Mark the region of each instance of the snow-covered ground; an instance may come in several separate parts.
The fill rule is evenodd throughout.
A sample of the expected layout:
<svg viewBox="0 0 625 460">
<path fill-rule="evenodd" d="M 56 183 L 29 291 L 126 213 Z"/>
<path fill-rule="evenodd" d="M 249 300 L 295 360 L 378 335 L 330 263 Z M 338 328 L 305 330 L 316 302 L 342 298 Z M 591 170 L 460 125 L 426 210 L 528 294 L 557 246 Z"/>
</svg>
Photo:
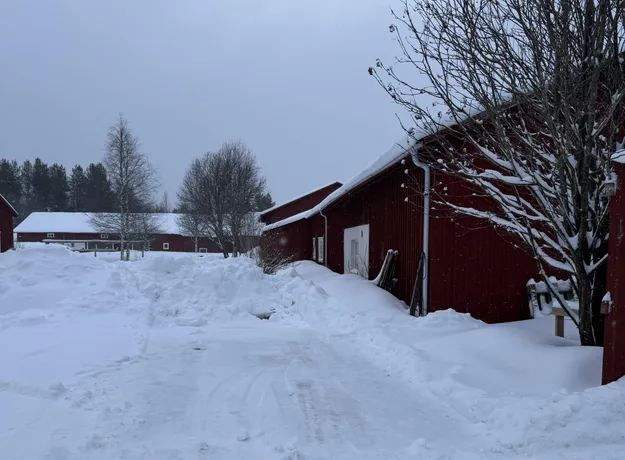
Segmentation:
<svg viewBox="0 0 625 460">
<path fill-rule="evenodd" d="M 266 276 L 247 258 L 223 260 L 211 255 L 151 253 L 133 263 L 118 262 L 115 257 L 78 254 L 58 246 L 36 245 L 0 255 L 0 459 L 159 459 L 521 459 L 622 459 L 625 455 L 625 380 L 600 388 L 601 349 L 578 347 L 572 329 L 564 340 L 553 336 L 553 320 L 549 318 L 492 327 L 450 310 L 419 319 L 409 318 L 397 299 L 354 275 L 337 275 L 312 263 L 300 263 L 274 276 Z M 256 317 L 274 311 L 268 322 Z"/>
</svg>

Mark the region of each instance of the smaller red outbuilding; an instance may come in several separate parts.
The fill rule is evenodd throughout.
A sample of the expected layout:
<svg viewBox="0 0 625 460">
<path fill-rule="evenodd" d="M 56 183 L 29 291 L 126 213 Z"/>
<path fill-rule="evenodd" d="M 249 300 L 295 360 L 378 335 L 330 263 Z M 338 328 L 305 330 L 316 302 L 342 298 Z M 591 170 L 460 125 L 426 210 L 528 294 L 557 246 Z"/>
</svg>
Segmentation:
<svg viewBox="0 0 625 460">
<path fill-rule="evenodd" d="M 14 207 L 0 193 L 0 253 L 1 253 L 13 248 L 13 238 L 14 218 L 18 216 L 18 214 Z"/>
</svg>

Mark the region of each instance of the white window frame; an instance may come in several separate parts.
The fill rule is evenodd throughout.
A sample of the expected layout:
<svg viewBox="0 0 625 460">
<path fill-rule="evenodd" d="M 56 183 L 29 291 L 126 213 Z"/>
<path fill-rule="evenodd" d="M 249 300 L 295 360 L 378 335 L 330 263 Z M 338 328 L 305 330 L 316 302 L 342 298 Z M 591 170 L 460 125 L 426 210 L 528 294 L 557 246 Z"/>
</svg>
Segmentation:
<svg viewBox="0 0 625 460">
<path fill-rule="evenodd" d="M 199 249 L 199 253 L 205 253 L 209 252 L 207 250 L 207 248 L 203 247 L 205 248 L 200 247 Z"/>
<path fill-rule="evenodd" d="M 169 244 L 168 242 L 164 242 L 163 245 L 163 250 L 169 250 Z"/>
<path fill-rule="evenodd" d="M 47 233 L 47 238 L 55 238 L 55 233 Z"/>
<path fill-rule="evenodd" d="M 315 237 L 313 237 L 312 242 L 313 242 L 312 259 L 312 260 L 316 260 L 317 258 L 317 238 Z"/>
<path fill-rule="evenodd" d="M 318 237 L 317 240 L 318 245 L 317 256 L 317 261 L 320 263 L 324 263 L 325 248 L 325 244 L 324 237 Z"/>
<path fill-rule="evenodd" d="M 109 235 L 108 237 L 108 234 L 100 234 L 100 238 L 103 239 L 108 239 Z"/>
</svg>

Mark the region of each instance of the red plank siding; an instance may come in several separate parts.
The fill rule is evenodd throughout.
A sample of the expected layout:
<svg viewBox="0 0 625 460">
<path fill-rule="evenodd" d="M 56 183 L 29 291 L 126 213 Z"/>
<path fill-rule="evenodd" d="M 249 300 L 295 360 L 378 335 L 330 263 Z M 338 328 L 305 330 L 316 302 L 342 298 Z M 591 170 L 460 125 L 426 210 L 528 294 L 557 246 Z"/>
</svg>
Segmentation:
<svg viewBox="0 0 625 460">
<path fill-rule="evenodd" d="M 13 247 L 13 238 L 14 212 L 9 206 L 4 203 L 4 200 L 0 199 L 0 253 L 8 250 Z"/>
<path fill-rule="evenodd" d="M 451 308 L 490 323 L 529 319 L 529 309 L 526 294 L 526 283 L 531 278 L 536 278 L 538 272 L 536 263 L 528 252 L 518 247 L 510 235 L 500 232 L 479 219 L 449 215 L 449 210 L 438 209 L 433 205 L 430 221 L 430 252 L 428 284 L 429 288 L 429 311 Z M 320 213 L 278 229 L 293 252 L 301 259 L 311 259 L 312 238 L 324 236 L 327 217 L 327 265 L 333 272 L 344 273 L 344 229 L 369 224 L 369 279 L 375 278 L 381 268 L 386 252 L 390 249 L 399 250 L 399 255 L 396 276 L 397 280 L 396 295 L 406 303 L 410 302 L 423 242 L 423 196 L 411 197 L 411 203 L 404 202 L 408 192 L 400 185 L 406 181 L 405 166 L 398 163 L 340 198 Z M 461 183 L 449 176 L 438 174 L 432 178 L 437 187 L 447 187 L 447 191 L 465 201 L 482 209 L 490 203 L 475 202 L 486 198 L 477 198 L 463 189 Z M 420 169 L 410 166 L 411 177 L 417 189 L 423 190 L 424 175 Z"/>
<path fill-rule="evenodd" d="M 271 252 L 280 251 L 284 256 L 290 260 L 309 260 L 312 256 L 312 240 L 310 224 L 309 220 L 301 220 L 267 232 L 261 238 L 261 246 L 263 250 Z"/>
<path fill-rule="evenodd" d="M 344 229 L 369 223 L 369 279 L 375 278 L 381 268 L 385 255 L 389 249 L 399 250 L 398 265 L 396 271 L 397 283 L 397 295 L 401 299 L 409 303 L 417 270 L 419 256 L 422 250 L 423 231 L 422 226 L 422 198 L 416 205 L 405 202 L 406 190 L 400 187 L 406 179 L 405 166 L 397 164 L 339 200 L 322 213 L 328 217 L 328 267 L 338 273 L 344 273 Z M 312 236 L 324 236 L 324 217 L 318 214 L 311 219 Z"/>
<path fill-rule="evenodd" d="M 156 236 L 150 245 L 151 250 L 158 251 L 167 251 L 163 249 L 163 243 L 169 243 L 169 251 L 178 252 L 195 252 L 195 244 L 193 238 L 180 235 L 166 234 Z M 103 242 L 112 239 L 117 239 L 115 235 L 109 235 L 109 239 L 101 239 L 99 233 L 62 233 L 54 232 L 55 237 L 50 240 L 99 240 Z M 47 238 L 47 233 L 18 233 L 17 238 L 17 242 L 41 242 Z M 207 238 L 200 238 L 198 244 L 198 248 L 206 248 L 208 253 L 219 253 L 222 251 L 215 242 Z M 228 244 L 227 249 L 229 252 L 233 249 Z"/>
<path fill-rule="evenodd" d="M 517 246 L 521 243 L 503 231 L 499 231 L 484 221 L 474 218 L 451 214 L 449 210 L 433 204 L 431 212 L 430 225 L 430 302 L 430 311 L 451 308 L 490 323 L 529 319 L 529 310 L 526 292 L 527 281 L 538 276 L 537 265 L 528 251 Z M 472 206 L 485 211 L 494 205 L 481 198 L 472 195 L 458 179 L 436 172 L 432 181 L 438 187 L 443 187 L 450 196 L 454 196 L 454 203 L 463 206 Z"/>
<path fill-rule="evenodd" d="M 625 189 L 625 165 L 615 164 L 614 169 L 618 176 L 617 194 L 611 199 L 610 210 L 610 228 L 608 274 L 608 288 L 613 303 L 611 311 L 605 318 L 604 352 L 603 359 L 603 373 L 602 380 L 605 385 L 625 376 L 625 241 L 622 237 L 625 233 Z"/>
</svg>

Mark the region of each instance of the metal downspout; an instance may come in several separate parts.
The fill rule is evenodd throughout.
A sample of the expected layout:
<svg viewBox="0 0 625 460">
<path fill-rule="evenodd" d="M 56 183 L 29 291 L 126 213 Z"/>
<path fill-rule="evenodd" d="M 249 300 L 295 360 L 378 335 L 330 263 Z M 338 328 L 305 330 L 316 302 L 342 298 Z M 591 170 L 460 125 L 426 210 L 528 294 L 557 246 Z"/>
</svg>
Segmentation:
<svg viewBox="0 0 625 460">
<path fill-rule="evenodd" d="M 325 219 L 324 240 L 324 266 L 328 267 L 327 256 L 328 241 L 327 228 L 328 228 L 327 221 L 327 216 L 324 215 L 322 210 L 320 210 L 320 215 Z"/>
<path fill-rule="evenodd" d="M 424 262 L 423 278 L 422 301 L 422 306 L 421 310 L 424 317 L 428 312 L 429 280 L 428 276 L 429 272 L 429 231 L 430 209 L 431 180 L 430 173 L 430 166 L 420 161 L 418 155 L 418 151 L 415 149 L 411 156 L 414 164 L 424 171 L 424 201 L 423 224 L 423 244 Z"/>
</svg>

